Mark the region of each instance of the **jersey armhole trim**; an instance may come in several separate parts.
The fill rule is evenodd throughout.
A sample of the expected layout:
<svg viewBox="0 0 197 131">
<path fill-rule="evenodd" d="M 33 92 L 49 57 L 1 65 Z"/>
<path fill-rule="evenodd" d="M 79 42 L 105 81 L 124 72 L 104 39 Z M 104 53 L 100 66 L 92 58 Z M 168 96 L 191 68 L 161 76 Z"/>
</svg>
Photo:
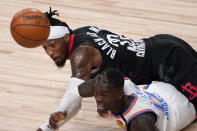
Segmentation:
<svg viewBox="0 0 197 131">
<path fill-rule="evenodd" d="M 138 116 L 139 115 L 144 113 L 151 112 L 155 114 L 157 114 L 151 109 L 145 109 L 140 111 L 139 111 L 135 113 L 131 116 L 129 118 L 127 121 L 128 125 L 131 121 L 132 120 Z"/>
</svg>

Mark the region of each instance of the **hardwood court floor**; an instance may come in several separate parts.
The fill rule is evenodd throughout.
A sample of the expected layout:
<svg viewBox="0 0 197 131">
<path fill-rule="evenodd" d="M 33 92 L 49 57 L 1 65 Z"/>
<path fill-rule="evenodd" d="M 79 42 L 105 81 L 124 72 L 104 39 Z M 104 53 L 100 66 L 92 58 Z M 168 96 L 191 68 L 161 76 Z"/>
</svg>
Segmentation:
<svg viewBox="0 0 197 131">
<path fill-rule="evenodd" d="M 57 69 L 41 47 L 30 49 L 20 47 L 11 37 L 9 29 L 9 25 L 12 18 L 16 12 L 24 8 L 36 8 L 47 12 L 50 6 L 60 12 L 60 19 L 64 20 L 74 29 L 81 26 L 92 25 L 98 26 L 129 37 L 134 39 L 138 39 L 144 37 L 149 37 L 156 34 L 163 33 L 173 34 L 187 41 L 197 50 L 197 0 L 51 0 L 47 1 L 41 0 L 0 0 L 0 83 L 0 131 L 32 131 L 38 128 L 41 123 L 45 121 L 48 117 L 55 109 L 64 93 L 68 80 L 71 75 L 69 63 L 61 70 Z M 96 110 L 95 102 L 93 98 L 88 98 L 83 100 L 83 104 L 82 109 L 78 115 L 59 130 L 68 131 L 72 129 L 72 131 L 117 131 L 121 130 L 114 122 L 107 119 L 103 119 L 98 116 Z M 197 131 L 197 122 L 195 122 L 184 131 Z"/>
</svg>

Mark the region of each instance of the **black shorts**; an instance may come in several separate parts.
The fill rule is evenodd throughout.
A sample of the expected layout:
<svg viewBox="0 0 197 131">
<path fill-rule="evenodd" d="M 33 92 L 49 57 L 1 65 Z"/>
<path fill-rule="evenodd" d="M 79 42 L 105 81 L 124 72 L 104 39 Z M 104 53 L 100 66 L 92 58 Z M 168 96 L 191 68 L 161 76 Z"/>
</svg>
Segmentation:
<svg viewBox="0 0 197 131">
<path fill-rule="evenodd" d="M 195 107 L 195 108 L 197 112 L 197 53 L 189 44 L 184 41 L 183 40 L 171 35 L 161 34 L 162 35 L 157 35 L 147 40 L 151 43 L 153 51 L 152 52 L 153 58 L 152 63 L 153 61 L 153 70 L 154 74 L 158 81 L 161 81 L 169 83 L 173 85 L 183 94 L 189 99 L 189 101 L 193 103 Z"/>
</svg>

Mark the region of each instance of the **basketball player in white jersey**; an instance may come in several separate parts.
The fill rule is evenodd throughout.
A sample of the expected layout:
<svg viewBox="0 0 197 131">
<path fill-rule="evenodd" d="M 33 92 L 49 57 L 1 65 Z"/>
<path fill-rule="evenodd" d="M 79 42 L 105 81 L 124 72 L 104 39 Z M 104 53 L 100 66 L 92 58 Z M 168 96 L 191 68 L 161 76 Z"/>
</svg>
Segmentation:
<svg viewBox="0 0 197 131">
<path fill-rule="evenodd" d="M 117 121 L 117 124 L 129 131 L 152 131 L 156 130 L 165 131 L 177 131 L 184 128 L 188 125 L 194 120 L 196 115 L 196 111 L 192 103 L 188 101 L 188 99 L 175 88 L 171 85 L 166 83 L 160 82 L 153 83 L 142 88 L 138 87 L 134 84 L 126 77 L 124 81 L 123 75 L 115 69 L 108 69 L 93 79 L 86 82 L 79 86 L 79 94 L 84 97 L 88 97 L 94 95 L 97 103 L 97 109 L 98 113 L 102 116 L 109 114 L 109 116 Z M 49 122 L 50 123 L 49 130 L 54 130 L 59 128 L 59 122 L 63 117 L 67 115 L 60 112 L 59 116 L 55 113 L 51 115 Z M 87 87 L 92 87 L 92 89 L 89 88 L 89 92 L 84 94 L 83 92 L 87 91 Z M 165 92 L 167 88 L 168 92 Z M 58 120 L 55 118 L 59 117 Z"/>
<path fill-rule="evenodd" d="M 129 80 L 125 80 L 125 86 L 123 77 L 121 73 L 114 69 L 109 69 L 98 75 L 95 79 L 95 88 L 94 93 L 97 105 L 97 109 L 99 114 L 103 116 L 103 114 L 108 113 L 110 117 L 116 120 L 118 125 L 119 125 L 123 128 L 127 129 L 127 131 L 158 131 L 156 130 L 165 131 L 178 131 L 182 129 L 191 123 L 195 119 L 196 113 L 195 109 L 192 103 L 188 101 L 189 100 L 171 85 L 166 83 L 161 82 L 157 82 L 149 85 L 142 89 L 141 89 L 136 86 Z M 166 87 L 169 90 L 166 93 Z M 127 92 L 127 95 L 124 93 Z"/>
</svg>

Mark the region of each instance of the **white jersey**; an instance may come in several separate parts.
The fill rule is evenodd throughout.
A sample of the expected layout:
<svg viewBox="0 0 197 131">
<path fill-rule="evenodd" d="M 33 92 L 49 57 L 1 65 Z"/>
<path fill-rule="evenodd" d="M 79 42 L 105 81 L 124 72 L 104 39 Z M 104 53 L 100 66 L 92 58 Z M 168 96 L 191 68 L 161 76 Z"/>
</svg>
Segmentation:
<svg viewBox="0 0 197 131">
<path fill-rule="evenodd" d="M 129 80 L 125 80 L 125 82 L 124 91 L 126 95 L 136 94 L 140 97 L 146 100 L 147 100 L 155 106 L 158 110 L 162 110 L 166 118 L 167 122 L 162 123 L 164 124 L 163 126 L 161 121 L 161 124 L 159 119 L 156 125 L 162 131 L 178 131 L 182 129 L 188 125 L 195 119 L 196 113 L 195 109 L 192 103 L 189 102 L 187 98 L 178 91 L 175 87 L 171 85 L 166 83 L 160 82 L 153 83 L 144 87 L 145 88 L 140 88 L 138 87 Z M 163 117 L 163 115 L 162 114 L 158 114 L 158 118 Z M 143 108 L 147 108 L 145 104 Z M 139 105 L 134 105 L 137 106 Z"/>
<path fill-rule="evenodd" d="M 133 94 L 134 98 L 130 105 L 122 114 L 118 115 L 113 114 L 110 110 L 109 113 L 109 115 L 111 118 L 116 120 L 118 125 L 126 129 L 129 122 L 131 121 L 139 115 L 143 113 L 146 113 L 151 112 L 157 115 L 157 120 L 156 125 L 161 131 L 166 129 L 167 122 L 167 118 L 162 110 L 159 109 L 154 106 L 151 102 L 144 99 L 137 95 Z M 155 103 L 161 106 L 161 104 L 160 102 L 156 100 Z"/>
</svg>

